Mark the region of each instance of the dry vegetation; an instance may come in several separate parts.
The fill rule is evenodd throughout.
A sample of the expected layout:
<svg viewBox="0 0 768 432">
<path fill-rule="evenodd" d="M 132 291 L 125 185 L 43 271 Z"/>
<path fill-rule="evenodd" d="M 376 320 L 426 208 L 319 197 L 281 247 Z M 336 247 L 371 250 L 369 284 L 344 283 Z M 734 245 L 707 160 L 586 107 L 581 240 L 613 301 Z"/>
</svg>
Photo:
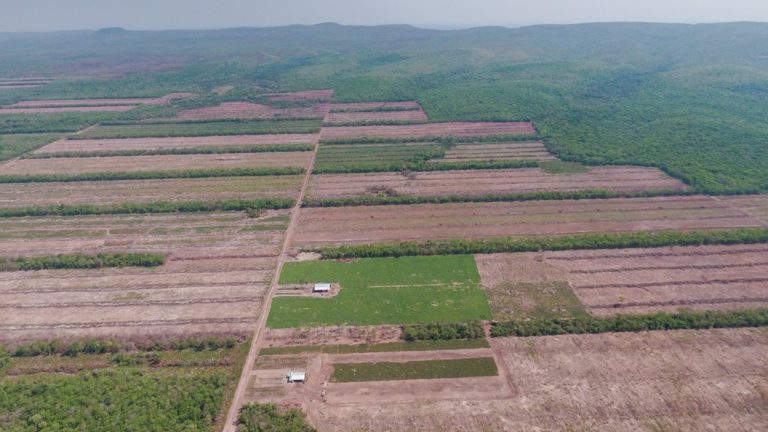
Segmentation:
<svg viewBox="0 0 768 432">
<path fill-rule="evenodd" d="M 221 136 L 189 137 L 145 138 L 113 139 L 68 140 L 61 139 L 39 149 L 34 153 L 71 152 L 79 151 L 90 152 L 126 150 L 146 150 L 209 147 L 221 147 L 267 145 L 288 144 L 306 144 L 317 143 L 318 134 L 288 134 L 266 135 L 243 135 Z"/>
<path fill-rule="evenodd" d="M 447 136 L 464 137 L 502 135 L 533 135 L 537 132 L 530 122 L 499 122 L 495 123 L 483 122 L 454 122 L 452 123 L 437 123 L 410 125 L 351 126 L 331 127 L 324 127 L 321 133 L 322 140 L 345 140 L 367 138 L 389 138 L 393 139 L 400 138 L 439 137 Z"/>
<path fill-rule="evenodd" d="M 226 102 L 216 106 L 199 108 L 182 111 L 177 117 L 186 120 L 225 119 L 258 119 L 281 118 L 321 118 L 325 117 L 327 110 L 326 106 L 318 104 L 309 107 L 287 108 L 275 108 L 267 105 L 244 102 Z"/>
<path fill-rule="evenodd" d="M 433 162 L 452 162 L 486 160 L 532 160 L 545 161 L 557 159 L 546 149 L 542 142 L 514 142 L 510 143 L 480 143 L 458 144 L 446 151 L 442 158 L 433 160 Z"/>
</svg>

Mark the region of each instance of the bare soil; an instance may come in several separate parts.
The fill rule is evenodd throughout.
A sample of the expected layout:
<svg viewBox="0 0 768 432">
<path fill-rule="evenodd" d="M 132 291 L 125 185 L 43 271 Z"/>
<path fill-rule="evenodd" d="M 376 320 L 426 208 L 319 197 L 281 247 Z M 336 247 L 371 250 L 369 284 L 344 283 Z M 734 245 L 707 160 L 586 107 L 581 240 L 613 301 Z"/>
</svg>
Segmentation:
<svg viewBox="0 0 768 432">
<path fill-rule="evenodd" d="M 191 93 L 172 93 L 165 96 L 157 98 L 140 98 L 86 99 L 64 99 L 32 100 L 19 102 L 8 106 L 10 108 L 41 108 L 64 107 L 72 107 L 95 106 L 103 107 L 110 106 L 120 106 L 129 105 L 134 106 L 143 104 L 146 105 L 157 105 L 169 103 L 171 100 L 188 98 L 195 95 Z"/>
<path fill-rule="evenodd" d="M 325 124 L 358 122 L 367 121 L 414 121 L 416 122 L 427 121 L 427 115 L 421 110 L 409 110 L 405 111 L 381 111 L 365 112 L 361 111 L 349 112 L 330 112 L 325 119 Z"/>
<path fill-rule="evenodd" d="M 443 136 L 476 136 L 517 134 L 524 135 L 536 133 L 534 126 L 528 122 L 455 122 L 451 123 L 438 123 L 407 125 L 359 126 L 324 127 L 321 131 L 321 138 L 328 140 L 338 139 L 373 138 L 401 138 Z"/>
<path fill-rule="evenodd" d="M 557 159 L 546 149 L 542 142 L 514 142 L 510 143 L 472 144 L 459 144 L 448 150 L 443 158 L 431 160 L 434 162 L 441 162 L 445 161 L 449 162 L 483 160 L 533 160 L 544 161 Z"/>
<path fill-rule="evenodd" d="M 325 89 L 323 90 L 316 90 L 282 93 L 274 93 L 263 95 L 266 97 L 274 101 L 329 101 L 333 98 L 334 90 L 332 89 Z"/>
<path fill-rule="evenodd" d="M 276 108 L 266 105 L 243 102 L 226 102 L 217 106 L 192 109 L 183 111 L 179 114 L 178 118 L 187 120 L 192 119 L 226 119 L 231 118 L 258 119 L 281 118 L 322 118 L 326 115 L 327 109 L 325 105 L 314 105 L 309 107 L 291 108 Z"/>
<path fill-rule="evenodd" d="M 381 108 L 394 109 L 409 109 L 420 108 L 420 104 L 416 101 L 404 101 L 400 102 L 370 102 L 348 103 L 333 103 L 329 104 L 329 109 L 332 111 L 373 111 Z"/>
<path fill-rule="evenodd" d="M 142 138 L 116 139 L 58 140 L 35 151 L 35 153 L 70 151 L 94 151 L 139 150 L 204 147 L 233 146 L 271 145 L 276 144 L 309 144 L 316 143 L 318 139 L 318 134 L 279 134 L 277 135 L 242 135 L 195 137 Z"/>
<path fill-rule="evenodd" d="M 327 175 L 316 175 L 311 178 L 310 194 L 311 198 L 338 198 L 364 195 L 373 191 L 384 189 L 403 195 L 430 196 L 503 194 L 525 193 L 545 191 L 573 191 L 598 189 L 614 191 L 685 190 L 687 185 L 654 168 L 612 166 L 591 168 L 589 172 L 569 174 L 549 174 L 537 168 L 530 169 L 445 171 L 429 172 L 412 172 L 405 176 L 400 173 L 382 173 Z"/>
<path fill-rule="evenodd" d="M 384 326 L 345 326 L 273 329 L 268 330 L 265 337 L 264 347 L 321 345 L 374 344 L 400 341 L 401 327 L 396 325 L 386 325 Z"/>
</svg>

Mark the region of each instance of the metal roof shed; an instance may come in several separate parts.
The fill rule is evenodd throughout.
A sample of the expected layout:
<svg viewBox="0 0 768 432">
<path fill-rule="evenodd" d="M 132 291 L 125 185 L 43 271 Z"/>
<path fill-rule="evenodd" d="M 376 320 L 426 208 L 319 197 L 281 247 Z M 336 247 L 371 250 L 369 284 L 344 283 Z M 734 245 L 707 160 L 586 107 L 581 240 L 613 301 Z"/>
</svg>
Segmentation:
<svg viewBox="0 0 768 432">
<path fill-rule="evenodd" d="M 288 373 L 288 382 L 290 383 L 301 382 L 305 382 L 306 378 L 306 372 L 292 371 Z"/>
<path fill-rule="evenodd" d="M 329 292 L 331 288 L 331 284 L 329 283 L 316 283 L 313 288 L 313 292 Z"/>
</svg>

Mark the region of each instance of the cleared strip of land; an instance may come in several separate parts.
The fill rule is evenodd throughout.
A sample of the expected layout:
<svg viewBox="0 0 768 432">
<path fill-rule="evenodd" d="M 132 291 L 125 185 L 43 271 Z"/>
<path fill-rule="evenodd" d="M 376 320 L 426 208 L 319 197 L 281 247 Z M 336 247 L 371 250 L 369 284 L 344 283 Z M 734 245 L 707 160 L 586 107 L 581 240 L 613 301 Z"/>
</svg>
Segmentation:
<svg viewBox="0 0 768 432">
<path fill-rule="evenodd" d="M 280 118 L 323 118 L 327 110 L 324 105 L 314 105 L 309 107 L 287 108 L 277 108 L 266 105 L 244 102 L 226 102 L 216 106 L 198 108 L 182 111 L 177 118 L 188 120 L 196 119 L 223 119 L 234 118 L 257 119 Z"/>
<path fill-rule="evenodd" d="M 60 107 L 111 106 L 132 105 L 134 106 L 142 104 L 147 105 L 155 105 L 168 103 L 172 100 L 186 98 L 194 95 L 190 93 L 172 93 L 165 96 L 157 98 L 123 98 L 75 99 L 51 99 L 31 100 L 19 102 L 8 106 L 14 108 L 37 108 Z"/>
<path fill-rule="evenodd" d="M 138 107 L 138 105 L 120 105 L 116 106 L 71 106 L 58 107 L 20 108 L 4 108 L 0 109 L 0 115 L 7 114 L 39 114 L 56 113 L 79 112 L 126 112 Z"/>
<path fill-rule="evenodd" d="M 321 132 L 321 138 L 325 140 L 342 140 L 362 138 L 400 138 L 457 136 L 462 137 L 500 135 L 532 135 L 536 133 L 534 126 L 528 122 L 454 122 L 450 123 L 436 123 L 409 125 L 354 126 L 324 127 Z"/>
<path fill-rule="evenodd" d="M 459 144 L 446 151 L 443 158 L 433 160 L 430 162 L 449 162 L 491 160 L 535 160 L 544 161 L 557 159 L 546 149 L 542 142 L 514 142 L 512 143 L 495 143 L 487 144 L 483 143 L 471 144 Z"/>
<path fill-rule="evenodd" d="M 341 103 L 332 103 L 328 105 L 331 112 L 357 111 L 361 111 L 392 110 L 398 110 L 421 109 L 420 104 L 416 101 L 404 101 L 400 102 L 363 102 Z"/>
<path fill-rule="evenodd" d="M 578 200 L 417 205 L 377 206 L 346 208 L 302 208 L 295 240 L 295 246 L 312 247 L 312 246 L 459 238 L 485 238 L 503 236 L 540 236 L 582 233 L 714 229 L 765 226 L 763 222 L 710 197 L 700 196 L 681 197 L 625 198 L 594 200 Z"/>
<path fill-rule="evenodd" d="M 266 120 L 253 120 L 245 121 L 241 120 L 221 121 L 216 120 L 196 122 L 192 121 L 98 125 L 75 135 L 70 135 L 69 139 L 123 138 L 168 137 L 232 135 L 257 134 L 300 134 L 315 133 L 319 131 L 321 123 L 319 119 L 290 120 L 286 119 L 268 119 Z"/>
<path fill-rule="evenodd" d="M 620 191 L 686 190 L 686 186 L 678 180 L 670 177 L 658 169 L 652 168 L 611 166 L 591 168 L 588 173 L 560 174 L 550 174 L 538 169 L 517 169 L 387 173 L 323 175 L 315 175 L 311 177 L 310 198 L 343 198 L 385 192 L 395 195 L 431 196 L 507 194 L 553 191 L 601 190 Z"/>
<path fill-rule="evenodd" d="M 264 135 L 244 135 L 184 137 L 148 138 L 109 139 L 71 140 L 61 139 L 39 149 L 35 153 L 82 151 L 94 151 L 141 150 L 203 147 L 221 147 L 264 145 L 295 144 L 307 144 L 316 143 L 318 139 L 318 134 L 284 134 L 272 135 L 266 134 Z"/>
<path fill-rule="evenodd" d="M 271 100 L 276 101 L 328 101 L 333 97 L 334 91 L 333 89 L 325 89 L 323 90 L 314 90 L 293 92 L 281 93 L 275 93 L 265 94 L 264 96 Z"/>
<path fill-rule="evenodd" d="M 77 174 L 99 172 L 131 172 L 173 170 L 227 168 L 293 167 L 303 167 L 307 165 L 311 156 L 310 152 L 275 152 L 273 153 L 252 153 L 230 154 L 146 156 L 83 158 L 36 159 L 21 159 L 9 161 L 0 165 L 0 175 L 72 174 Z"/>
<path fill-rule="evenodd" d="M 332 112 L 327 115 L 325 119 L 325 124 L 344 123 L 367 122 L 407 121 L 418 122 L 423 122 L 427 121 L 427 115 L 421 110 L 407 110 L 405 111 L 381 111 L 363 112 L 359 111 L 355 112 Z"/>
</svg>

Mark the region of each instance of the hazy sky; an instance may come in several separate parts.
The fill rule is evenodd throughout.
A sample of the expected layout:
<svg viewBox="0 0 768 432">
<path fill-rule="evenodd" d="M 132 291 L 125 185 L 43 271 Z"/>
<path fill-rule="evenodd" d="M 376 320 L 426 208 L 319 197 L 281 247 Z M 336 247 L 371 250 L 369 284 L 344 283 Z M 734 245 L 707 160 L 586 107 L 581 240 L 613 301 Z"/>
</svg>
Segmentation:
<svg viewBox="0 0 768 432">
<path fill-rule="evenodd" d="M 260 0 L 0 0 L 0 31 L 44 31 L 78 29 L 95 29 L 112 26 L 141 29 L 217 28 L 241 26 L 275 26 L 289 24 L 312 24 L 332 21 L 344 24 L 383 24 L 402 23 L 430 27 L 462 27 L 488 25 L 514 26 L 544 23 L 569 23 L 603 21 L 686 22 L 768 21 L 768 0 L 276 0 L 272 1 Z"/>
</svg>

